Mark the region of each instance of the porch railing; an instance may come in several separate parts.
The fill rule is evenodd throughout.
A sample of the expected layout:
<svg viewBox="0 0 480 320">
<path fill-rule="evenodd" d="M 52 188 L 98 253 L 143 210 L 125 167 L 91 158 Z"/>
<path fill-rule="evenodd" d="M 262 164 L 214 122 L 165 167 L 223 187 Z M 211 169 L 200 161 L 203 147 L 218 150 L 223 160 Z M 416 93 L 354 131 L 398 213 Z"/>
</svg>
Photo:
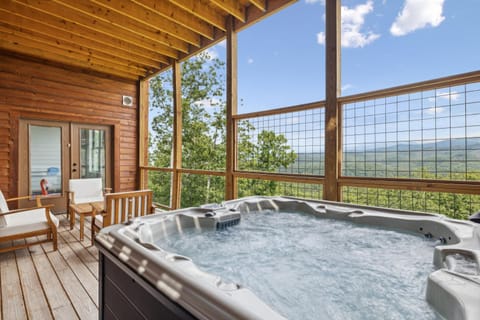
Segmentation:
<svg viewBox="0 0 480 320">
<path fill-rule="evenodd" d="M 339 193 L 343 201 L 415 210 L 440 212 L 461 217 L 480 209 L 480 71 L 339 98 L 338 110 L 340 115 L 339 131 L 341 150 L 339 157 L 340 174 L 338 180 Z M 320 102 L 253 113 L 234 115 L 236 152 L 234 178 L 236 196 L 252 195 L 252 191 L 259 190 L 269 194 L 279 194 L 322 199 L 324 175 L 325 101 Z M 242 154 L 238 147 L 247 135 L 251 141 L 259 143 L 267 131 L 283 137 L 287 153 L 293 151 L 296 159 L 286 167 L 265 165 L 264 159 L 256 159 Z M 201 175 L 205 179 L 225 179 L 225 172 L 179 168 L 153 168 L 144 166 L 140 168 L 142 175 L 163 174 L 166 182 L 195 183 L 193 177 Z M 223 200 L 218 190 L 205 196 L 205 202 L 217 202 Z M 167 208 L 172 208 L 172 203 L 182 203 L 163 195 L 161 202 Z M 275 182 L 275 188 L 261 188 L 264 182 Z M 179 191 L 180 198 L 188 196 Z M 173 175 L 179 175 L 178 179 L 173 179 Z"/>
</svg>

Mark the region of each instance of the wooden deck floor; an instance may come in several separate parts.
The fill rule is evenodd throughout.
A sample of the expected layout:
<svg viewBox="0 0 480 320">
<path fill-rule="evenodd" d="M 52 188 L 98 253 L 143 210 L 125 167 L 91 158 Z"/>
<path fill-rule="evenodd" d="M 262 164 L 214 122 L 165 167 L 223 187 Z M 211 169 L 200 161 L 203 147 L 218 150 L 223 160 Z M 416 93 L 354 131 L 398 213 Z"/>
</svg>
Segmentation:
<svg viewBox="0 0 480 320">
<path fill-rule="evenodd" d="M 0 291 L 1 319 L 98 319 L 98 251 L 95 246 L 90 246 L 90 220 L 86 223 L 85 238 L 83 242 L 79 242 L 79 228 L 78 220 L 73 230 L 69 230 L 68 223 L 65 215 L 58 216 L 60 222 L 58 244 L 58 251 L 54 251 L 51 243 L 35 246 L 6 253 L 0 254 Z"/>
</svg>

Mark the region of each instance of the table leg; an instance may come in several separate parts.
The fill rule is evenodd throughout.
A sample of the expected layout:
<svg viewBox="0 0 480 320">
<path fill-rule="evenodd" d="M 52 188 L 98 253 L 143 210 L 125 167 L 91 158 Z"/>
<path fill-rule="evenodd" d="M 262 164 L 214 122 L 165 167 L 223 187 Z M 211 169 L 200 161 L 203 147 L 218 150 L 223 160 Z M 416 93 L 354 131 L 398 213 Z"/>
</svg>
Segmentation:
<svg viewBox="0 0 480 320">
<path fill-rule="evenodd" d="M 84 237 L 84 221 L 85 215 L 80 213 L 80 241 L 83 241 Z"/>
</svg>

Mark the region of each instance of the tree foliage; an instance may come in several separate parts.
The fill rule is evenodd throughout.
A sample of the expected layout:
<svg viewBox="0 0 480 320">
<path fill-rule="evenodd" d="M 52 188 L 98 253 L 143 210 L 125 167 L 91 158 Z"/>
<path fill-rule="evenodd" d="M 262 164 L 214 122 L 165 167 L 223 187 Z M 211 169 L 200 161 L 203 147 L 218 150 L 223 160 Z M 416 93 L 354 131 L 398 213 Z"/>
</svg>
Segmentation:
<svg viewBox="0 0 480 320">
<path fill-rule="evenodd" d="M 226 117 L 224 63 L 217 58 L 212 58 L 205 52 L 182 63 L 182 94 L 182 168 L 224 171 L 226 166 Z M 296 153 L 291 149 L 285 136 L 268 130 L 261 131 L 253 142 L 254 127 L 246 120 L 237 128 L 241 143 L 238 147 L 238 162 L 242 163 L 242 169 L 273 172 L 281 168 L 286 168 L 296 160 Z M 151 95 L 151 121 L 149 157 L 150 165 L 158 167 L 170 167 L 172 155 L 173 117 L 173 94 L 171 73 L 164 73 L 150 81 Z M 224 197 L 224 178 L 204 175 L 182 174 L 182 207 L 222 201 Z M 169 199 L 170 183 L 166 183 L 169 176 L 156 174 L 150 177 L 150 187 L 154 190 L 155 198 L 164 201 Z M 261 183 L 258 193 L 262 194 L 277 187 L 275 182 L 266 181 Z"/>
</svg>

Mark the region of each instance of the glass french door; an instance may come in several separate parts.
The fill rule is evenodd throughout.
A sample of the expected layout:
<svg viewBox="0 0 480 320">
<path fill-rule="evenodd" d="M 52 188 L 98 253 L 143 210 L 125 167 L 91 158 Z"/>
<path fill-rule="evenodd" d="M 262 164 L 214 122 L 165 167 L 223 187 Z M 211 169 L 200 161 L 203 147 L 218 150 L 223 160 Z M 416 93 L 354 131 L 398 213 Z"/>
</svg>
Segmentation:
<svg viewBox="0 0 480 320">
<path fill-rule="evenodd" d="M 71 153 L 72 157 L 71 164 L 71 178 L 79 179 L 90 178 L 102 178 L 104 187 L 110 187 L 110 162 L 106 158 L 110 159 L 111 149 L 110 139 L 110 127 L 102 126 L 79 124 L 72 124 L 72 136 Z"/>
<path fill-rule="evenodd" d="M 111 127 L 85 124 L 31 120 L 22 120 L 20 124 L 19 137 L 19 172 L 18 185 L 19 195 L 31 195 L 33 199 L 20 204 L 23 206 L 34 205 L 33 200 L 36 195 L 42 195 L 45 203 L 54 205 L 53 212 L 64 212 L 66 208 L 66 193 L 68 186 L 68 180 L 74 178 L 102 178 L 104 187 L 111 187 Z"/>
</svg>

